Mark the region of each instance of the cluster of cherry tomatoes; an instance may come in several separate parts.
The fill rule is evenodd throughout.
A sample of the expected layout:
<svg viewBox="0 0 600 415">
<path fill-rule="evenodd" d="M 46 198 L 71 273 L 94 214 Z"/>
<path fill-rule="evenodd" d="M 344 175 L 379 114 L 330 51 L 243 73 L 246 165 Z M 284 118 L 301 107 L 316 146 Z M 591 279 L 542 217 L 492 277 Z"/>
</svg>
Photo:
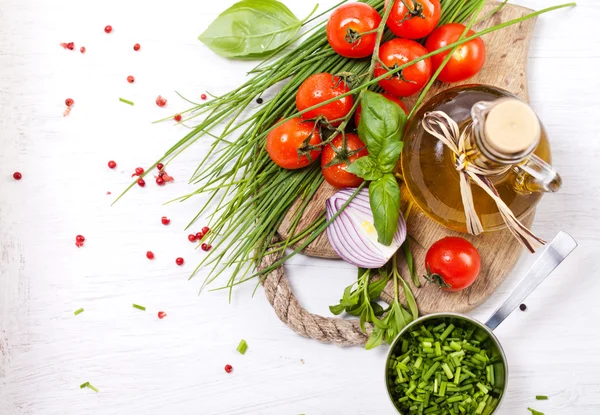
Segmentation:
<svg viewBox="0 0 600 415">
<path fill-rule="evenodd" d="M 354 98 L 350 95 L 334 100 L 350 90 L 343 78 L 327 73 L 319 73 L 306 78 L 296 94 L 296 107 L 299 112 L 327 101 L 332 102 L 307 112 L 276 127 L 268 134 L 266 148 L 272 160 L 278 165 L 287 169 L 298 169 L 308 166 L 321 156 L 321 165 L 325 179 L 334 187 L 357 187 L 363 180 L 346 171 L 346 167 L 359 158 L 368 154 L 367 149 L 356 134 L 348 133 L 338 135 L 324 146 L 320 127 L 324 125 L 333 129 L 338 127 L 354 106 Z M 380 77 L 389 71 L 457 41 L 466 29 L 464 25 L 455 23 L 438 26 L 441 16 L 441 6 L 438 0 L 387 0 L 385 7 L 392 7 L 387 23 L 388 29 L 397 37 L 382 44 L 379 49 L 379 57 L 373 76 Z M 335 10 L 328 21 L 326 33 L 330 45 L 338 54 L 347 58 L 358 59 L 372 56 L 376 47 L 377 30 L 382 20 L 378 12 L 368 4 L 357 2 L 343 5 Z M 443 52 L 425 59 L 379 81 L 379 86 L 386 92 L 383 96 L 399 104 L 406 112 L 406 105 L 398 98 L 411 96 L 422 90 L 442 64 L 449 52 Z M 458 47 L 438 76 L 439 81 L 449 83 L 460 82 L 475 76 L 481 69 L 485 61 L 485 46 L 483 40 L 477 38 Z M 355 114 L 355 125 L 360 124 L 360 105 Z M 467 36 L 473 35 L 474 31 L 468 31 Z"/>
</svg>

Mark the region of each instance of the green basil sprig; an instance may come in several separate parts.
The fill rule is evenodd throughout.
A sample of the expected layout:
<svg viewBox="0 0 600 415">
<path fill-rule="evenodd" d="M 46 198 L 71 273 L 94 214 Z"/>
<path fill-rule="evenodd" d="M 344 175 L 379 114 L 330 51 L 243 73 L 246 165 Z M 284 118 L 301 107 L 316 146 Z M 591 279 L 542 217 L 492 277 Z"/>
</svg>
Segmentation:
<svg viewBox="0 0 600 415">
<path fill-rule="evenodd" d="M 285 5 L 276 0 L 241 0 L 219 15 L 199 37 L 199 40 L 220 56 L 227 58 L 256 59 L 265 57 L 291 42 L 303 24 Z"/>
<path fill-rule="evenodd" d="M 364 179 L 372 182 L 369 188 L 370 203 L 374 218 L 374 225 L 378 233 L 378 241 L 386 246 L 390 245 L 397 230 L 397 224 L 400 212 L 400 188 L 393 173 L 396 167 L 403 146 L 402 137 L 407 120 L 406 115 L 400 106 L 377 93 L 366 91 L 361 100 L 362 110 L 358 133 L 360 138 L 367 146 L 369 153 L 368 157 L 362 157 L 347 168 L 348 171 Z"/>
</svg>

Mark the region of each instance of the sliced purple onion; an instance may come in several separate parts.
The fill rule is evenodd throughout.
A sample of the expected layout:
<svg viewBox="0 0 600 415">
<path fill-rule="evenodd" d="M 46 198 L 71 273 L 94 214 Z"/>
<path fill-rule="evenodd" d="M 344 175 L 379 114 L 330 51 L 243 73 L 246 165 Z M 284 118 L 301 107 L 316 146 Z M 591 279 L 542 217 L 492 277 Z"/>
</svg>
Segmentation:
<svg viewBox="0 0 600 415">
<path fill-rule="evenodd" d="M 402 245 L 406 238 L 406 224 L 401 213 L 398 222 L 398 229 L 390 246 L 386 246 L 378 242 L 378 236 L 374 224 L 374 218 L 370 206 L 368 189 L 362 189 L 356 196 L 327 228 L 327 235 L 330 243 L 338 255 L 347 262 L 362 268 L 379 268 L 385 265 Z M 326 216 L 329 221 L 354 194 L 355 189 L 343 189 L 326 201 Z"/>
</svg>

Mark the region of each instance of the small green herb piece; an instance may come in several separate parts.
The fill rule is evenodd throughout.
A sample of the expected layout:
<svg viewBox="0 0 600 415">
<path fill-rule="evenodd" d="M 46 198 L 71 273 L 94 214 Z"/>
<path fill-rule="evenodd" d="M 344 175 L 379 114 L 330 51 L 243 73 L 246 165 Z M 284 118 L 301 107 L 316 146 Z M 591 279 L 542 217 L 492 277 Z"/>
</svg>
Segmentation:
<svg viewBox="0 0 600 415">
<path fill-rule="evenodd" d="M 134 303 L 133 306 L 134 308 L 144 311 L 146 310 L 146 307 L 139 305 Z"/>
<path fill-rule="evenodd" d="M 544 395 L 537 395 L 536 398 L 536 400 L 548 400 L 549 398 L 548 396 Z"/>
<path fill-rule="evenodd" d="M 388 362 L 388 389 L 399 412 L 405 415 L 432 414 L 461 414 L 490 415 L 496 408 L 504 390 L 505 380 L 505 372 L 501 355 L 495 344 L 484 331 L 467 322 L 449 318 L 437 318 L 420 325 L 414 326 L 399 339 Z"/>
<path fill-rule="evenodd" d="M 134 106 L 134 102 L 131 101 L 120 97 L 119 100 L 121 102 L 125 103 L 129 105 Z"/>
<path fill-rule="evenodd" d="M 80 385 L 80 389 L 87 388 L 91 389 L 92 390 L 97 393 L 100 391 L 88 382 L 86 382 Z"/>
<path fill-rule="evenodd" d="M 266 57 L 292 41 L 303 24 L 284 4 L 275 0 L 241 0 L 220 14 L 198 38 L 203 43 L 220 56 L 227 58 L 255 59 Z"/>
<path fill-rule="evenodd" d="M 239 344 L 236 350 L 241 354 L 243 355 L 246 353 L 248 346 L 247 342 L 243 339 L 242 339 Z"/>
<path fill-rule="evenodd" d="M 84 308 L 81 308 L 77 310 L 74 313 L 75 317 L 76 316 L 82 313 L 83 311 L 84 313 Z"/>
<path fill-rule="evenodd" d="M 528 409 L 532 414 L 533 415 L 545 415 L 544 413 L 537 411 L 531 408 L 528 408 Z"/>
</svg>

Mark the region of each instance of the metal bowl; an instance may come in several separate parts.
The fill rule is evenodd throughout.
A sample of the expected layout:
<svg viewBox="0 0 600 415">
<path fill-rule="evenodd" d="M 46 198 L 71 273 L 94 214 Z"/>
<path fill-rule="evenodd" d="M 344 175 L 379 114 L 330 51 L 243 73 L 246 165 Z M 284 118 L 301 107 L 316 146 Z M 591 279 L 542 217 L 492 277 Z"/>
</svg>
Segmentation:
<svg viewBox="0 0 600 415">
<path fill-rule="evenodd" d="M 456 326 L 467 324 L 474 326 L 488 335 L 487 341 L 492 342 L 491 348 L 498 350 L 497 356 L 501 357 L 504 376 L 496 376 L 493 393 L 498 399 L 498 404 L 490 415 L 496 413 L 503 400 L 508 378 L 508 366 L 505 353 L 493 330 L 499 326 L 509 314 L 531 294 L 539 284 L 545 280 L 560 263 L 577 247 L 577 243 L 570 235 L 561 231 L 546 248 L 522 279 L 514 290 L 492 315 L 485 324 L 464 315 L 453 313 L 440 313 L 428 315 L 417 319 L 404 327 L 391 345 L 385 363 L 385 381 L 389 397 L 394 407 L 401 414 L 393 400 L 388 379 L 388 364 L 399 341 L 404 339 L 404 336 L 416 327 L 433 320 L 441 320 L 452 323 Z"/>
<path fill-rule="evenodd" d="M 467 316 L 455 313 L 436 313 L 419 318 L 408 325 L 402 330 L 391 345 L 388 352 L 385 363 L 385 380 L 388 396 L 392 404 L 399 414 L 402 414 L 393 401 L 391 388 L 395 385 L 390 385 L 388 373 L 388 364 L 399 342 L 415 328 L 432 321 L 436 321 L 436 326 L 443 321 L 447 323 L 452 323 L 457 326 L 471 325 L 485 332 L 488 336 L 487 341 L 491 342 L 491 348 L 497 350 L 498 354 L 501 358 L 501 365 L 503 369 L 503 376 L 497 376 L 494 386 L 494 396 L 499 400 L 497 405 L 490 415 L 496 413 L 503 401 L 508 379 L 508 367 L 505 353 L 499 341 L 491 329 L 484 324 Z"/>
</svg>

